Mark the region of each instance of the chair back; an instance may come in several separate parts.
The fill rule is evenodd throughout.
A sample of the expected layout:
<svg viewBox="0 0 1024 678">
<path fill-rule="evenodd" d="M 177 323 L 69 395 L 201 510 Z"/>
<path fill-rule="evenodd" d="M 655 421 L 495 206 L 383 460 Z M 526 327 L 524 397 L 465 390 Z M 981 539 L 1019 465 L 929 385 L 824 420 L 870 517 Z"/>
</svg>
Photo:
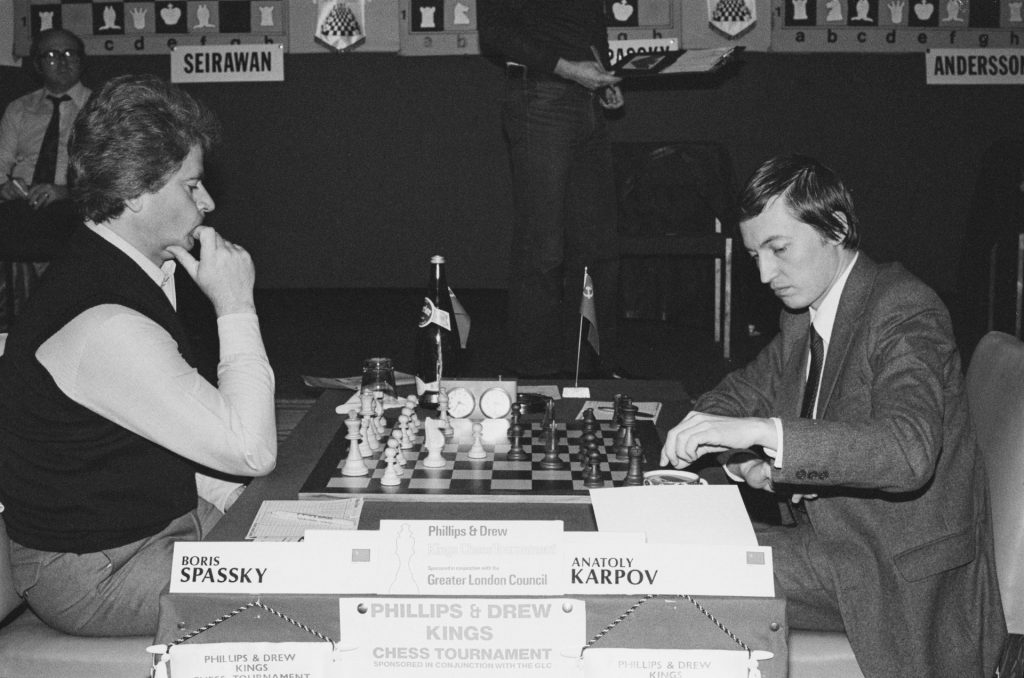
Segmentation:
<svg viewBox="0 0 1024 678">
<path fill-rule="evenodd" d="M 991 500 L 997 572 L 1008 630 L 1017 634 L 1024 633 L 1024 556 L 1024 481 L 1024 343 L 1011 335 L 1000 332 L 990 332 L 983 337 L 973 354 L 967 374 L 967 396 L 981 451 L 985 460 Z"/>
</svg>

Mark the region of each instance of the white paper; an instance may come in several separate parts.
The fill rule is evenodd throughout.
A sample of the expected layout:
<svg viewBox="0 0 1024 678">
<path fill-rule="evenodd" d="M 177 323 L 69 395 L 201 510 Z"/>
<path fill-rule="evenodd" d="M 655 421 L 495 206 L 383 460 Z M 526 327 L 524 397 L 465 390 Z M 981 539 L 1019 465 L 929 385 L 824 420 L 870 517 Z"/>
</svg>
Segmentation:
<svg viewBox="0 0 1024 678">
<path fill-rule="evenodd" d="M 363 504 L 361 496 L 336 500 L 264 500 L 245 539 L 260 541 L 302 541 L 307 529 L 355 529 L 358 524 Z M 326 526 L 322 523 L 303 519 L 304 516 L 322 516 L 326 518 L 352 521 L 353 527 Z M 294 518 L 284 517 L 281 513 L 294 514 Z"/>
<path fill-rule="evenodd" d="M 646 532 L 648 543 L 728 545 L 749 547 L 757 545 L 752 525 L 736 485 L 665 485 L 592 489 L 590 494 L 599 532 Z"/>
</svg>

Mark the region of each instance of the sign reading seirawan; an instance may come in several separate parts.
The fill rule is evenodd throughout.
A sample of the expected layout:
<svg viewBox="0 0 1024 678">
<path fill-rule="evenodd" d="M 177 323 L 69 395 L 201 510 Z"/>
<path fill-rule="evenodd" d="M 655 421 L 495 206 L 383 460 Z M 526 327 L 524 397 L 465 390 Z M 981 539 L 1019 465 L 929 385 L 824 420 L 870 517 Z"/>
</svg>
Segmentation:
<svg viewBox="0 0 1024 678">
<path fill-rule="evenodd" d="M 176 47 L 171 53 L 171 81 L 177 83 L 231 82 L 252 81 L 284 81 L 283 45 L 278 44 L 258 45 L 215 45 Z"/>
</svg>

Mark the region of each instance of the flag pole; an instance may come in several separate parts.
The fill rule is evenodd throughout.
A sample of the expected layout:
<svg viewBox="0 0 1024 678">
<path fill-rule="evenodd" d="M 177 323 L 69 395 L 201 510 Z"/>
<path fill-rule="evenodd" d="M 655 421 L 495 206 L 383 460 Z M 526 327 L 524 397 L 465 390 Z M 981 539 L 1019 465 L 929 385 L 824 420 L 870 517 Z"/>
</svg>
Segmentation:
<svg viewBox="0 0 1024 678">
<path fill-rule="evenodd" d="M 581 311 L 579 321 L 579 326 L 577 346 L 575 372 L 574 387 L 578 387 L 579 373 L 581 353 L 583 322 L 583 315 Z M 583 286 L 585 289 L 588 272 L 588 267 L 584 267 Z"/>
</svg>

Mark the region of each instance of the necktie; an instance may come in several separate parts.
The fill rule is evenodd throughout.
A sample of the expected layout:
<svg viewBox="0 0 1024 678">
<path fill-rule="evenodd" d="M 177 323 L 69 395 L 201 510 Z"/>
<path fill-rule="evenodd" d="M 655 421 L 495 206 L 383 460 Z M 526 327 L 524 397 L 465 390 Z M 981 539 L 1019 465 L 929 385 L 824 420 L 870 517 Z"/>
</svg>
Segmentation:
<svg viewBox="0 0 1024 678">
<path fill-rule="evenodd" d="M 41 144 L 32 180 L 33 185 L 48 183 L 54 183 L 55 177 L 60 134 L 60 104 L 71 99 L 67 94 L 59 97 L 47 95 L 47 99 L 52 102 L 53 110 Z"/>
<path fill-rule="evenodd" d="M 817 397 L 823 364 L 824 350 L 822 339 L 811 323 L 809 330 L 810 348 L 810 365 L 805 388 L 800 417 L 805 418 L 813 418 L 815 402 Z"/>
</svg>

